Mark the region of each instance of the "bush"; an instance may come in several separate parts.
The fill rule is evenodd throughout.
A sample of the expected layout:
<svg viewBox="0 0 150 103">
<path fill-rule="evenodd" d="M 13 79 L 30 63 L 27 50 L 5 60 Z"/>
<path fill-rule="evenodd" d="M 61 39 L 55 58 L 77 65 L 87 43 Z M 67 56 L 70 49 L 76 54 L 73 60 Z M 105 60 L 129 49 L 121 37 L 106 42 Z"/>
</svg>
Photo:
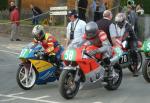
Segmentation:
<svg viewBox="0 0 150 103">
<path fill-rule="evenodd" d="M 144 10 L 146 14 L 150 14 L 150 0 L 142 0 L 142 5 L 143 3 Z"/>
<path fill-rule="evenodd" d="M 0 0 L 0 10 L 4 10 L 8 8 L 8 1 L 6 0 Z"/>
</svg>

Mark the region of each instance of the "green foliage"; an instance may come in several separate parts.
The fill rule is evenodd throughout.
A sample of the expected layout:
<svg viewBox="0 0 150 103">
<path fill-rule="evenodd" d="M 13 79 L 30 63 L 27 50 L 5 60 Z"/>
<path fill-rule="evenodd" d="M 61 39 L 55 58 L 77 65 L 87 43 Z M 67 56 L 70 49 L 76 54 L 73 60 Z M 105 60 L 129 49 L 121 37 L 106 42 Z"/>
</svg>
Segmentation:
<svg viewBox="0 0 150 103">
<path fill-rule="evenodd" d="M 8 8 L 8 1 L 6 0 L 0 0 L 0 10 L 4 10 Z"/>
<path fill-rule="evenodd" d="M 150 0 L 142 0 L 142 3 L 146 14 L 150 14 Z"/>
<path fill-rule="evenodd" d="M 135 4 L 142 4 L 146 14 L 150 14 L 150 0 L 134 0 L 135 2 Z M 121 5 L 122 7 L 127 5 L 127 0 L 121 0 Z"/>
</svg>

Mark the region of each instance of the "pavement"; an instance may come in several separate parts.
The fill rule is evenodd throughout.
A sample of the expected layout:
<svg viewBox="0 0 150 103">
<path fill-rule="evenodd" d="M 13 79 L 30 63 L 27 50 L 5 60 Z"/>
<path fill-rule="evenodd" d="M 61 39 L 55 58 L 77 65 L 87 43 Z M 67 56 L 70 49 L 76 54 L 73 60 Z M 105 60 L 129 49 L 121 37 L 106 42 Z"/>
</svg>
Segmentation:
<svg viewBox="0 0 150 103">
<path fill-rule="evenodd" d="M 0 45 L 2 50 L 3 47 L 7 49 L 9 49 L 13 51 L 17 51 L 22 49 L 22 47 L 23 47 L 27 44 L 32 41 L 32 38 L 24 37 L 20 37 L 21 41 L 10 41 L 10 37 L 9 36 L 0 34 L 0 42 L 1 44 Z"/>
</svg>

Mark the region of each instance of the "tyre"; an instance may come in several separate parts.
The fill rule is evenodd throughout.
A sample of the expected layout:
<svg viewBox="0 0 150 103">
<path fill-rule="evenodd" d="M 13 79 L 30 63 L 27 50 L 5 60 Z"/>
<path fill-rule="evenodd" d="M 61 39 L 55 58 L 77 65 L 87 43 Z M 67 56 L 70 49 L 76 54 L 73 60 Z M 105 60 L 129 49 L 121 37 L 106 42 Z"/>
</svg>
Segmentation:
<svg viewBox="0 0 150 103">
<path fill-rule="evenodd" d="M 150 60 L 145 60 L 145 61 L 142 71 L 143 76 L 146 81 L 150 83 Z"/>
<path fill-rule="evenodd" d="M 31 73 L 29 75 L 30 66 L 20 65 L 17 72 L 16 79 L 19 86 L 21 88 L 25 90 L 29 90 L 35 85 L 36 77 L 36 72 L 34 68 L 31 69 Z"/>
<path fill-rule="evenodd" d="M 120 85 L 122 81 L 122 75 L 123 77 L 122 68 L 120 67 L 121 66 L 117 64 L 112 68 L 114 68 L 115 76 L 114 75 L 113 79 L 107 81 L 107 86 L 106 84 L 105 89 L 110 90 L 114 90 L 118 89 L 118 88 Z"/>
<path fill-rule="evenodd" d="M 66 99 L 71 99 L 76 96 L 77 93 L 79 89 L 80 83 L 79 81 L 74 81 L 75 77 L 76 71 L 72 70 L 63 70 L 60 76 L 59 83 L 59 91 L 63 98 L 64 97 Z"/>
<path fill-rule="evenodd" d="M 142 54 L 139 52 L 137 53 L 138 57 L 138 61 L 137 72 L 139 72 L 142 66 L 143 58 L 142 59 Z M 128 67 L 129 71 L 131 71 L 133 74 L 134 70 L 134 66 L 132 65 L 131 65 Z"/>
</svg>

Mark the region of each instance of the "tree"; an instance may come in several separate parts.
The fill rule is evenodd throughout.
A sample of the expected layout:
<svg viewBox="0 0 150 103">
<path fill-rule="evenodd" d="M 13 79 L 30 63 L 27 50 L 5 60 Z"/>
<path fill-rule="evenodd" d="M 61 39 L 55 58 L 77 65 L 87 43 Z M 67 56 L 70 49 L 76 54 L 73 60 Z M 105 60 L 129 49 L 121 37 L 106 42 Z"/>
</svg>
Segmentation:
<svg viewBox="0 0 150 103">
<path fill-rule="evenodd" d="M 4 10 L 8 8 L 8 4 L 7 0 L 0 0 L 0 10 Z"/>
</svg>

